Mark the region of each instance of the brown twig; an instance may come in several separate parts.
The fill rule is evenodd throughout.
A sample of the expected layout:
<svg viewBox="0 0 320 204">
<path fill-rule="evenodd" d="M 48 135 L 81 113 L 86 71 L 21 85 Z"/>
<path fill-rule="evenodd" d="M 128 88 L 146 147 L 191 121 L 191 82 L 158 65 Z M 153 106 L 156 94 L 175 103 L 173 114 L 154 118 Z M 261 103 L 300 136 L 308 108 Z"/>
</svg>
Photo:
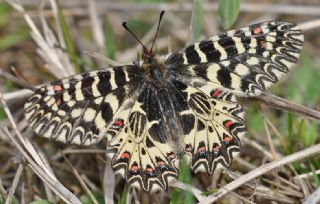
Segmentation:
<svg viewBox="0 0 320 204">
<path fill-rule="evenodd" d="M 112 169 L 111 163 L 110 159 L 109 162 L 107 159 L 107 163 L 106 161 L 105 165 L 103 179 L 103 185 L 104 197 L 105 203 L 108 203 L 113 204 L 114 202 L 113 198 L 115 189 L 115 175 Z"/>
<path fill-rule="evenodd" d="M 99 53 L 91 51 L 86 51 L 88 50 L 84 51 L 85 53 L 86 54 L 90 56 L 99 60 L 100 60 L 108 65 L 115 66 L 117 66 L 124 65 L 107 57 Z"/>
<path fill-rule="evenodd" d="M 12 203 L 12 199 L 17 187 L 19 181 L 23 171 L 23 167 L 22 163 L 20 163 L 17 170 L 11 186 L 9 193 L 5 202 L 5 204 L 10 204 Z"/>
<path fill-rule="evenodd" d="M 193 7 L 191 15 L 189 27 L 186 43 L 185 45 L 187 46 L 193 43 L 194 39 L 193 33 L 192 30 L 193 32 L 194 21 L 196 9 L 198 3 L 201 3 L 197 0 L 193 0 Z"/>
<path fill-rule="evenodd" d="M 320 153 L 320 143 L 309 148 L 290 155 L 279 160 L 274 161 L 264 165 L 252 171 L 251 171 L 237 179 L 226 185 L 216 193 L 213 194 L 209 196 L 200 202 L 199 203 L 203 204 L 207 204 L 212 203 L 216 201 L 220 198 L 222 197 L 230 191 L 237 189 L 239 187 L 249 181 L 270 171 L 280 167 L 291 163 L 295 161 L 300 160 L 313 155 L 318 154 Z"/>
<path fill-rule="evenodd" d="M 15 133 L 18 139 L 18 140 L 14 137 L 6 127 L 1 128 L 5 134 L 16 147 L 23 156 L 29 163 L 30 168 L 38 175 L 41 180 L 45 183 L 61 198 L 68 203 L 81 203 L 78 198 L 74 195 L 66 188 L 61 184 L 51 172 L 37 153 L 32 145 L 23 137 L 18 129 L 16 124 L 4 98 L 0 91 L 0 101 Z"/>
<path fill-rule="evenodd" d="M 197 199 L 199 201 L 201 201 L 205 199 L 205 196 L 201 195 L 204 193 L 202 191 L 195 187 L 191 185 L 184 183 L 181 182 L 177 180 L 175 181 L 171 183 L 170 182 L 170 186 L 184 190 L 191 192 Z"/>
<path fill-rule="evenodd" d="M 158 11 L 164 10 L 172 12 L 192 12 L 193 4 L 188 2 L 174 3 L 168 2 L 155 4 L 153 3 L 137 3 L 125 2 L 127 3 L 119 2 L 110 2 L 98 1 L 97 4 L 97 11 L 99 14 L 104 13 L 108 11 L 132 12 L 151 11 Z M 247 3 L 243 2 L 240 6 L 240 12 L 255 13 L 283 14 L 297 15 L 301 15 L 318 16 L 320 12 L 320 7 L 316 6 L 295 5 L 289 4 L 285 4 L 281 5 L 277 4 L 257 3 Z M 83 0 L 78 0 L 77 2 L 78 8 L 74 9 L 74 3 L 69 3 L 69 1 L 60 1 L 64 8 L 73 8 L 72 10 L 66 9 L 64 15 L 76 15 L 87 16 L 88 14 L 87 9 L 83 9 L 87 1 Z M 204 2 L 203 5 L 204 11 L 207 12 L 217 11 L 218 7 L 218 2 Z M 31 5 L 35 6 L 35 1 L 28 1 L 24 0 L 24 5 Z M 52 10 L 45 10 L 45 15 L 52 15 Z M 30 15 L 37 15 L 33 12 L 29 12 Z"/>
<path fill-rule="evenodd" d="M 267 137 L 268 141 L 268 142 L 272 156 L 272 160 L 273 160 L 277 159 L 276 154 L 275 146 L 274 146 L 271 136 L 268 125 L 267 124 L 266 120 L 263 121 Z"/>
<path fill-rule="evenodd" d="M 3 68 L 0 68 L 0 76 L 15 83 L 16 84 L 17 84 L 22 87 L 27 88 L 31 90 L 35 90 L 35 88 L 23 80 L 18 78 L 11 74 L 7 72 L 5 72 Z"/>
<path fill-rule="evenodd" d="M 64 154 L 62 154 L 62 155 L 64 159 L 68 165 L 72 170 L 72 172 L 79 182 L 83 189 L 88 195 L 94 204 L 98 204 L 99 203 L 94 196 L 92 192 L 88 187 L 78 172 L 73 166 L 70 161 L 66 158 Z"/>
<path fill-rule="evenodd" d="M 307 199 L 302 203 L 305 204 L 319 204 L 320 202 L 320 187 L 318 187 L 311 195 L 307 197 Z"/>
<path fill-rule="evenodd" d="M 265 93 L 251 99 L 259 100 L 257 101 L 261 102 L 266 105 L 276 109 L 283 110 L 299 114 L 310 119 L 319 121 L 320 119 L 320 112 L 312 109 L 295 103 L 282 98 L 271 94 Z"/>
<path fill-rule="evenodd" d="M 3 199 L 4 200 L 6 200 L 8 195 L 3 185 L 1 178 L 0 179 L 0 192 Z"/>
<path fill-rule="evenodd" d="M 103 33 L 101 18 L 99 17 L 99 13 L 95 12 L 97 11 L 97 5 L 96 0 L 90 0 L 92 1 L 88 1 L 89 16 L 90 18 L 91 26 L 93 37 L 95 41 L 95 44 L 98 45 L 100 54 L 101 53 L 105 53 L 105 44 L 104 31 Z"/>
<path fill-rule="evenodd" d="M 282 146 L 286 148 L 287 146 L 288 148 L 287 140 L 285 138 L 279 131 L 275 126 L 264 113 L 260 111 L 260 113 L 264 119 L 264 121 L 266 124 L 270 126 L 270 127 L 278 138 Z"/>
<path fill-rule="evenodd" d="M 298 24 L 298 26 L 301 30 L 305 31 L 314 30 L 312 29 L 316 28 L 320 27 L 320 19 L 316 19 L 316 20 L 309 21 Z"/>
</svg>

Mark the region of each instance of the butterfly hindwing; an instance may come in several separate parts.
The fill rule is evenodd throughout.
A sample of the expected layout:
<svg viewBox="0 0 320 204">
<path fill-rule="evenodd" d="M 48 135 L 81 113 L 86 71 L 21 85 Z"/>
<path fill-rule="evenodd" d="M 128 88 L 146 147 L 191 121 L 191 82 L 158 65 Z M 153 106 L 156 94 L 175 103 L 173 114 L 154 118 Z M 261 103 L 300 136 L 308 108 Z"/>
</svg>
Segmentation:
<svg viewBox="0 0 320 204">
<path fill-rule="evenodd" d="M 187 76 L 200 77 L 212 82 L 224 88 L 232 90 L 236 95 L 257 95 L 277 81 L 297 62 L 303 45 L 303 35 L 299 29 L 293 24 L 285 22 L 267 22 L 265 23 L 256 24 L 237 30 L 229 31 L 187 47 L 186 49 L 176 52 L 169 56 L 166 62 L 169 68 L 176 73 Z"/>
<path fill-rule="evenodd" d="M 180 136 L 184 138 L 185 154 L 189 156 L 191 169 L 195 172 L 206 172 L 212 174 L 216 168 L 226 167 L 230 166 L 234 156 L 240 151 L 240 139 L 246 132 L 243 110 L 237 102 L 235 97 L 232 93 L 224 91 L 214 86 L 205 84 L 196 84 L 188 85 L 176 80 L 172 80 L 171 85 L 171 98 L 184 98 L 185 103 L 182 111 L 178 111 L 181 127 L 184 134 Z M 175 106 L 179 106 L 182 104 L 180 103 Z"/>
<path fill-rule="evenodd" d="M 104 135 L 102 133 L 106 127 L 111 121 L 115 112 L 119 109 L 122 104 L 133 92 L 137 90 L 141 80 L 139 76 L 140 70 L 135 66 L 125 66 L 89 72 L 64 79 L 54 82 L 40 88 L 25 104 L 25 114 L 31 125 L 38 134 L 64 142 L 87 145 L 98 142 Z"/>
<path fill-rule="evenodd" d="M 132 103 L 130 110 L 123 110 L 123 112 L 119 118 L 113 123 L 117 125 L 117 121 L 121 121 L 121 129 L 117 126 L 110 127 L 108 133 L 110 138 L 107 150 L 112 159 L 112 165 L 115 171 L 119 172 L 134 186 L 141 188 L 146 191 L 154 191 L 160 188 L 163 189 L 167 189 L 170 177 L 177 177 L 177 170 L 175 166 L 176 159 L 171 147 L 167 142 L 167 134 L 163 122 L 162 115 L 160 115 L 160 105 L 155 91 L 147 84 Z"/>
</svg>

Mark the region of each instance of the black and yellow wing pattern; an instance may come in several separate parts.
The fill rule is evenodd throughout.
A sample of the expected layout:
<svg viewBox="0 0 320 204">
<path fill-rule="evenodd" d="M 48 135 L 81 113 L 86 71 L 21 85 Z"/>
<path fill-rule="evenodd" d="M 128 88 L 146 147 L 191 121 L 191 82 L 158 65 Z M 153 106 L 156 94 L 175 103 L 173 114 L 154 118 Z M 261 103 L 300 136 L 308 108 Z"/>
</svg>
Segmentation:
<svg viewBox="0 0 320 204">
<path fill-rule="evenodd" d="M 95 144 L 105 137 L 108 144 L 106 148 L 115 171 L 121 173 L 129 183 L 146 191 L 154 191 L 158 189 L 167 189 L 169 181 L 177 177 L 179 162 L 182 157 L 186 157 L 193 172 L 205 172 L 212 174 L 218 168 L 226 168 L 230 166 L 234 157 L 240 150 L 240 139 L 246 132 L 243 109 L 237 102 L 236 96 L 255 96 L 261 93 L 287 73 L 298 60 L 303 44 L 303 35 L 296 25 L 285 22 L 265 22 L 226 32 L 187 47 L 170 55 L 162 61 L 156 59 L 151 63 L 146 61 L 140 65 L 128 65 L 109 68 L 85 73 L 60 80 L 43 86 L 34 93 L 25 104 L 25 115 L 34 131 L 39 135 L 64 142 L 85 145 Z"/>
</svg>

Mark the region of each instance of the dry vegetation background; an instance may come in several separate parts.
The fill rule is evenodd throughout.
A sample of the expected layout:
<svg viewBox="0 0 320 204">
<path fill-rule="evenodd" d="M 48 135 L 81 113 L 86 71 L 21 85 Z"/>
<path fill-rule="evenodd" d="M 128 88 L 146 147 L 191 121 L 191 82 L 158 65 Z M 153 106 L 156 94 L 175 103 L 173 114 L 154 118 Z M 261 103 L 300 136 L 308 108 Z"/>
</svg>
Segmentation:
<svg viewBox="0 0 320 204">
<path fill-rule="evenodd" d="M 121 23 L 125 20 L 147 46 L 152 39 L 160 10 L 166 10 L 156 45 L 157 53 L 165 54 L 170 50 L 180 49 L 190 42 L 214 35 L 224 30 L 225 20 L 220 20 L 217 13 L 218 1 L 199 1 L 194 8 L 194 1 L 164 1 L 160 0 L 146 1 L 142 0 L 136 1 L 71 0 L 58 3 L 53 0 L 42 1 L 32 0 L 24 0 L 18 1 L 8 0 L 0 3 L 0 93 L 0 98 L 4 108 L 0 108 L 0 203 L 127 203 L 214 203 L 320 203 L 320 141 L 319 137 L 320 103 L 320 1 L 316 0 L 241 1 L 239 16 L 231 28 L 240 28 L 255 22 L 274 20 L 294 22 L 300 25 L 305 34 L 305 44 L 300 63 L 285 79 L 273 86 L 269 92 L 281 97 L 277 98 L 273 95 L 264 95 L 257 98 L 241 99 L 245 109 L 248 133 L 243 140 L 241 156 L 235 160 L 231 169 L 209 176 L 205 174 L 192 174 L 185 166 L 181 167 L 179 181 L 172 184 L 169 191 L 151 195 L 128 188 L 124 180 L 118 176 L 114 176 L 105 155 L 103 143 L 94 146 L 84 147 L 63 144 L 38 137 L 29 129 L 23 115 L 23 103 L 30 94 L 29 87 L 38 85 L 74 74 L 119 63 L 124 64 L 136 60 L 141 48 L 133 38 L 122 28 Z"/>
</svg>

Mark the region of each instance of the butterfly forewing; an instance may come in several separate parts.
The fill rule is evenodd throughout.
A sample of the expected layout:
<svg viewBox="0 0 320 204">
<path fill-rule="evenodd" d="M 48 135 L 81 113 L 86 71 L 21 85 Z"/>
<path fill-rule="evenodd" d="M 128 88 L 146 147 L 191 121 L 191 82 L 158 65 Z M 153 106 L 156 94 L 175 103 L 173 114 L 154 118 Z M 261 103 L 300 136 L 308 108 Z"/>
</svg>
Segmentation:
<svg viewBox="0 0 320 204">
<path fill-rule="evenodd" d="M 141 70 L 134 66 L 114 67 L 116 68 L 95 71 L 73 76 L 62 80 L 51 83 L 39 89 L 25 104 L 26 117 L 36 132 L 43 136 L 48 137 L 64 142 L 88 145 L 99 141 L 104 135 L 101 134 L 105 128 L 111 121 L 115 112 L 120 108 L 124 101 L 132 95 L 138 88 L 141 81 Z"/>
<path fill-rule="evenodd" d="M 263 91 L 289 71 L 292 66 L 297 63 L 299 55 L 303 45 L 303 35 L 299 29 L 293 24 L 285 22 L 268 22 L 264 23 L 256 24 L 237 30 L 229 31 L 187 47 L 186 49 L 177 52 L 168 57 L 167 62 L 168 67 L 181 75 L 185 75 L 203 78 L 232 91 L 236 94 L 241 95 L 257 95 Z"/>
</svg>

